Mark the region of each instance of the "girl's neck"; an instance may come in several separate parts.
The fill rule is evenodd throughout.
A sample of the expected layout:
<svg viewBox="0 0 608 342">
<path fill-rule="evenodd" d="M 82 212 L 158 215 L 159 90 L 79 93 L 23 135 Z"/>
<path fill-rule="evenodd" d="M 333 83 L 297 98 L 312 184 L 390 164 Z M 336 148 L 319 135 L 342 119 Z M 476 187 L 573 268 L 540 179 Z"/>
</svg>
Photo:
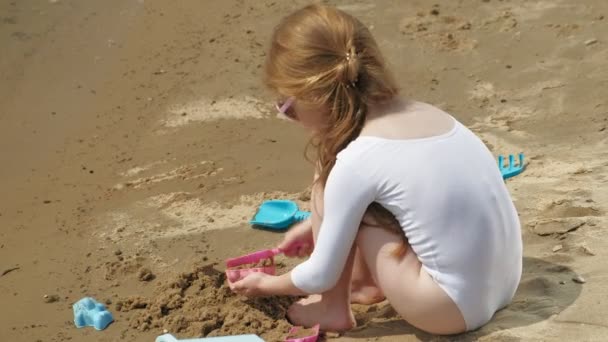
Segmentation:
<svg viewBox="0 0 608 342">
<path fill-rule="evenodd" d="M 379 118 L 396 113 L 404 112 L 408 106 L 412 105 L 413 102 L 399 97 L 396 97 L 391 100 L 384 103 L 372 105 L 369 106 L 367 115 L 366 116 L 366 121 L 372 121 Z"/>
</svg>

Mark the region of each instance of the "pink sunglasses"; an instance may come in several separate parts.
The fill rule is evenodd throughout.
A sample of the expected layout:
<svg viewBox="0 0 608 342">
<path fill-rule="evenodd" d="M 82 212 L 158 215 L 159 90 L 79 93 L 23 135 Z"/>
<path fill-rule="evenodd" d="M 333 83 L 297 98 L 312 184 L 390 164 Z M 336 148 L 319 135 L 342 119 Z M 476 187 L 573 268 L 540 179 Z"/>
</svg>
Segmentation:
<svg viewBox="0 0 608 342">
<path fill-rule="evenodd" d="M 279 101 L 276 104 L 276 108 L 279 112 L 280 113 L 284 115 L 288 118 L 293 120 L 297 120 L 297 117 L 295 112 L 292 107 L 291 107 L 295 100 L 295 97 L 289 97 L 288 99 L 283 102 Z"/>
</svg>

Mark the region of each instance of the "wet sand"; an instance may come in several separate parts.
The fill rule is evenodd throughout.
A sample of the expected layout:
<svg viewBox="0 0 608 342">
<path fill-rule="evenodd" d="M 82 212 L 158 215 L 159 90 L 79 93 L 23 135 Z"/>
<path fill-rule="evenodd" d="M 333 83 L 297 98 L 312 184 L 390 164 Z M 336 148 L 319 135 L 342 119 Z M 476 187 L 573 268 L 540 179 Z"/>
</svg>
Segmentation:
<svg viewBox="0 0 608 342">
<path fill-rule="evenodd" d="M 199 267 L 221 262 L 228 257 L 271 246 L 282 238 L 280 234 L 251 229 L 247 222 L 263 199 L 293 198 L 306 208 L 312 169 L 302 156 L 307 137 L 301 129 L 275 117 L 271 99 L 260 83 L 261 67 L 271 30 L 281 16 L 307 3 L 303 1 L 178 1 L 138 0 L 101 2 L 10 0 L 0 3 L 0 149 L 0 304 L 0 337 L 15 341 L 151 341 L 166 330 L 182 338 L 208 333 L 261 332 L 272 342 L 288 324 L 280 317 L 281 301 L 252 305 L 224 292 Z M 357 16 L 372 28 L 398 79 L 404 95 L 442 107 L 479 134 L 496 154 L 526 152 L 527 171 L 507 182 L 521 217 L 525 244 L 524 276 L 514 302 L 478 331 L 451 338 L 431 337 L 402 322 L 386 304 L 355 307 L 359 328 L 333 340 L 340 341 L 494 340 L 603 341 L 608 333 L 607 267 L 608 153 L 607 69 L 608 3 L 601 0 L 569 1 L 473 1 L 399 2 L 382 0 L 374 2 L 329 1 Z M 101 332 L 74 328 L 71 305 L 85 295 L 107 302 L 117 321 Z M 139 308 L 129 306 L 133 297 L 140 300 Z M 206 303 L 209 293 L 220 302 Z M 252 317 L 247 327 L 243 317 Z"/>
</svg>

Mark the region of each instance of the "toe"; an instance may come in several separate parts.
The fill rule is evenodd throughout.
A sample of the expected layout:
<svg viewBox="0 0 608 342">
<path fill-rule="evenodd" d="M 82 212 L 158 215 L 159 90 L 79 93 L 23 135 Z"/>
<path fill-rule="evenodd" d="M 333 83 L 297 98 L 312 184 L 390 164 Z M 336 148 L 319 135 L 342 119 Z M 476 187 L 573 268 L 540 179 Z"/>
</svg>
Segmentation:
<svg viewBox="0 0 608 342">
<path fill-rule="evenodd" d="M 291 310 L 288 310 L 288 311 L 285 316 L 285 318 L 289 324 L 293 326 L 295 325 L 291 318 L 291 313 L 290 315 Z"/>
<path fill-rule="evenodd" d="M 286 314 L 286 318 L 289 323 L 294 326 L 297 326 L 299 323 L 298 315 L 299 311 L 298 309 L 299 305 L 298 303 L 293 303 L 288 309 Z"/>
</svg>

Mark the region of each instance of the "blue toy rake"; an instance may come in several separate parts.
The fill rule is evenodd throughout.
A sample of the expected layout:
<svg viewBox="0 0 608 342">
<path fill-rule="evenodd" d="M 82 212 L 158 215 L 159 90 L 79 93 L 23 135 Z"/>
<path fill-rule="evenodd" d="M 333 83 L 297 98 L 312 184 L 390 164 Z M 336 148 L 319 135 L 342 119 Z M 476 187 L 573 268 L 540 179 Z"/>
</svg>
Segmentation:
<svg viewBox="0 0 608 342">
<path fill-rule="evenodd" d="M 511 154 L 508 157 L 508 165 L 505 165 L 505 158 L 501 155 L 498 156 L 498 166 L 502 175 L 503 179 L 507 179 L 515 176 L 520 174 L 524 169 L 525 165 L 524 164 L 524 154 L 520 152 L 519 157 L 519 161 L 517 165 L 515 163 L 515 156 Z"/>
</svg>

